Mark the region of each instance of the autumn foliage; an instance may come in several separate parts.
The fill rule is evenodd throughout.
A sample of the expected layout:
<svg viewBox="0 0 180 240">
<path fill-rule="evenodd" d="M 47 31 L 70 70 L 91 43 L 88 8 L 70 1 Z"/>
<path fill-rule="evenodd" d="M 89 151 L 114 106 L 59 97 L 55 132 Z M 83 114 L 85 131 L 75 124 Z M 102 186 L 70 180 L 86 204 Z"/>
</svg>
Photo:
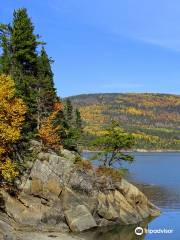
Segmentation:
<svg viewBox="0 0 180 240">
<path fill-rule="evenodd" d="M 7 180 L 12 180 L 18 173 L 16 169 L 16 166 L 10 158 L 9 156 L 12 150 L 12 145 L 20 138 L 21 134 L 21 130 L 24 119 L 24 116 L 26 112 L 26 107 L 22 100 L 21 99 L 16 97 L 15 94 L 15 86 L 14 82 L 11 78 L 10 76 L 2 75 L 0 75 L 0 173 L 1 177 L 2 177 Z"/>
<path fill-rule="evenodd" d="M 180 150 L 180 132 L 179 128 L 180 118 L 180 95 L 140 93 L 124 94 L 109 93 L 107 94 L 90 94 L 75 96 L 70 99 L 79 110 L 81 114 L 84 127 L 84 133 L 82 141 L 85 146 L 89 148 L 88 144 L 89 140 L 94 139 L 98 136 L 104 135 L 104 127 L 110 124 L 111 120 L 117 120 L 125 131 L 131 133 L 135 139 L 134 149 L 143 149 L 158 150 L 162 149 L 166 150 L 169 149 Z"/>
<path fill-rule="evenodd" d="M 48 117 L 44 118 L 41 124 L 41 126 L 39 130 L 39 135 L 43 143 L 43 144 L 46 148 L 50 148 L 56 150 L 58 150 L 60 146 L 60 136 L 59 138 L 58 131 L 60 130 L 60 126 L 54 126 L 53 122 L 54 122 L 56 118 L 58 113 L 62 110 L 63 106 L 62 103 L 58 102 L 57 101 L 54 105 L 54 107 L 53 111 Z"/>
</svg>

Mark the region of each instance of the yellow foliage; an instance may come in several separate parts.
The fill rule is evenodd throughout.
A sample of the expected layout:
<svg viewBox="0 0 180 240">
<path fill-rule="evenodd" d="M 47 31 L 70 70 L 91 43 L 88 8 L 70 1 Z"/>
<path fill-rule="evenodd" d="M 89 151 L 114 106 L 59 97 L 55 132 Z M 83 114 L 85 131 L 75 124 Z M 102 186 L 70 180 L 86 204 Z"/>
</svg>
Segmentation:
<svg viewBox="0 0 180 240">
<path fill-rule="evenodd" d="M 12 80 L 10 76 L 2 75 L 0 75 L 0 174 L 7 180 L 12 180 L 16 175 L 17 177 L 17 171 L 14 169 L 16 168 L 14 164 L 8 157 L 9 153 L 10 153 L 12 144 L 16 142 L 20 137 L 21 132 L 21 128 L 24 120 L 24 116 L 26 112 L 26 107 L 22 100 L 21 99 L 16 97 L 15 94 L 15 84 L 13 80 Z"/>
<path fill-rule="evenodd" d="M 16 177 L 17 175 L 18 177 L 19 172 L 17 170 L 16 164 L 15 164 L 9 159 L 4 160 L 6 161 L 0 162 L 0 170 L 2 175 L 5 180 L 10 181 Z"/>
<path fill-rule="evenodd" d="M 57 132 L 60 128 L 60 126 L 55 127 L 53 124 L 53 122 L 56 118 L 57 115 L 59 111 L 61 111 L 63 107 L 62 103 L 58 102 L 54 104 L 54 111 L 47 117 L 43 119 L 41 126 L 39 130 L 39 134 L 43 142 L 44 146 L 48 147 L 55 150 L 58 150 L 60 146 L 60 139 L 58 134 L 57 133 Z"/>
<path fill-rule="evenodd" d="M 140 132 L 142 133 L 135 133 L 131 134 L 133 135 L 135 139 L 139 139 L 142 140 L 140 139 L 147 141 L 152 142 L 150 143 L 155 143 L 161 140 L 160 139 L 158 136 L 148 135 L 144 133 Z"/>
<path fill-rule="evenodd" d="M 136 115 L 142 115 L 143 113 L 143 111 L 139 109 L 132 107 L 128 107 L 130 108 L 125 109 L 125 112 Z"/>
</svg>

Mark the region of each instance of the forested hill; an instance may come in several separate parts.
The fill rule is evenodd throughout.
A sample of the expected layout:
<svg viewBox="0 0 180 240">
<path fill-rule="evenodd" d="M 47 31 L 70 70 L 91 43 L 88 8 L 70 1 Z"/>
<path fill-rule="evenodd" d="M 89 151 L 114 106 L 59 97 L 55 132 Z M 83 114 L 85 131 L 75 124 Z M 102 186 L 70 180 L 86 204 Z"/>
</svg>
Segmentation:
<svg viewBox="0 0 180 240">
<path fill-rule="evenodd" d="M 85 136 L 84 143 L 95 135 L 100 135 L 102 132 L 102 127 L 107 124 L 113 119 L 120 121 L 122 125 L 122 127 L 135 135 L 136 143 L 135 148 L 142 149 L 171 149 L 180 150 L 180 95 L 158 94 L 130 94 L 106 93 L 104 94 L 86 94 L 70 97 L 73 105 L 79 108 L 84 124 Z"/>
</svg>

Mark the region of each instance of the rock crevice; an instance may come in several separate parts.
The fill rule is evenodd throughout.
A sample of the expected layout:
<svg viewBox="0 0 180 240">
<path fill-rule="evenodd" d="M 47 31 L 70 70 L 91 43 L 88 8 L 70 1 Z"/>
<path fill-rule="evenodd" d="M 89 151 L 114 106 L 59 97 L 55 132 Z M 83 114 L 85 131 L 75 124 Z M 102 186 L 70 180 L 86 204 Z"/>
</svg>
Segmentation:
<svg viewBox="0 0 180 240">
<path fill-rule="evenodd" d="M 33 229 L 36 231 L 54 231 L 59 232 L 72 231 L 76 232 L 99 226 L 103 226 L 117 223 L 125 225 L 137 223 L 148 217 L 158 216 L 160 213 L 159 209 L 150 202 L 145 195 L 141 192 L 133 185 L 123 179 L 114 182 L 110 181 L 110 187 L 106 181 L 105 185 L 102 179 L 97 179 L 93 169 L 80 170 L 74 163 L 75 155 L 65 150 L 65 158 L 52 153 L 46 153 L 40 152 L 27 177 L 22 180 L 21 185 L 18 186 L 20 190 L 17 197 L 13 197 L 2 189 L 0 193 L 0 207 L 1 211 L 0 216 L 6 216 L 6 222 L 2 225 L 2 219 L 0 219 L 0 228 L 11 230 L 10 232 L 20 229 Z M 1 230 L 3 235 L 5 230 Z"/>
</svg>

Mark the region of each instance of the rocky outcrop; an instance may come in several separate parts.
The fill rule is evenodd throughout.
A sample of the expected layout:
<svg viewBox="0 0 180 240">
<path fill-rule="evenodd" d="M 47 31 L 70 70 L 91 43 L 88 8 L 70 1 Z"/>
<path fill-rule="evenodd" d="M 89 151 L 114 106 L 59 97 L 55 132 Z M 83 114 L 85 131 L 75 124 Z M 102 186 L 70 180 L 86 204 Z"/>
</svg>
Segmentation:
<svg viewBox="0 0 180 240">
<path fill-rule="evenodd" d="M 37 158 L 28 174 L 26 173 L 18 187 L 19 193 L 16 197 L 12 196 L 3 190 L 0 191 L 0 206 L 1 212 L 0 216 L 6 216 L 6 221 L 0 220 L 0 234 L 5 234 L 6 229 L 10 228 L 9 232 L 24 230 L 61 232 L 70 231 L 78 232 L 95 227 L 116 224 L 121 224 L 125 225 L 137 223 L 148 217 L 159 215 L 159 211 L 146 197 L 146 196 L 135 187 L 124 179 L 118 180 L 113 180 L 110 176 L 105 178 L 97 175 L 94 169 L 85 164 L 79 165 L 74 163 L 76 156 L 72 153 L 65 150 L 62 156 L 59 156 L 54 153 L 46 153 L 42 152 L 38 153 Z"/>
</svg>

